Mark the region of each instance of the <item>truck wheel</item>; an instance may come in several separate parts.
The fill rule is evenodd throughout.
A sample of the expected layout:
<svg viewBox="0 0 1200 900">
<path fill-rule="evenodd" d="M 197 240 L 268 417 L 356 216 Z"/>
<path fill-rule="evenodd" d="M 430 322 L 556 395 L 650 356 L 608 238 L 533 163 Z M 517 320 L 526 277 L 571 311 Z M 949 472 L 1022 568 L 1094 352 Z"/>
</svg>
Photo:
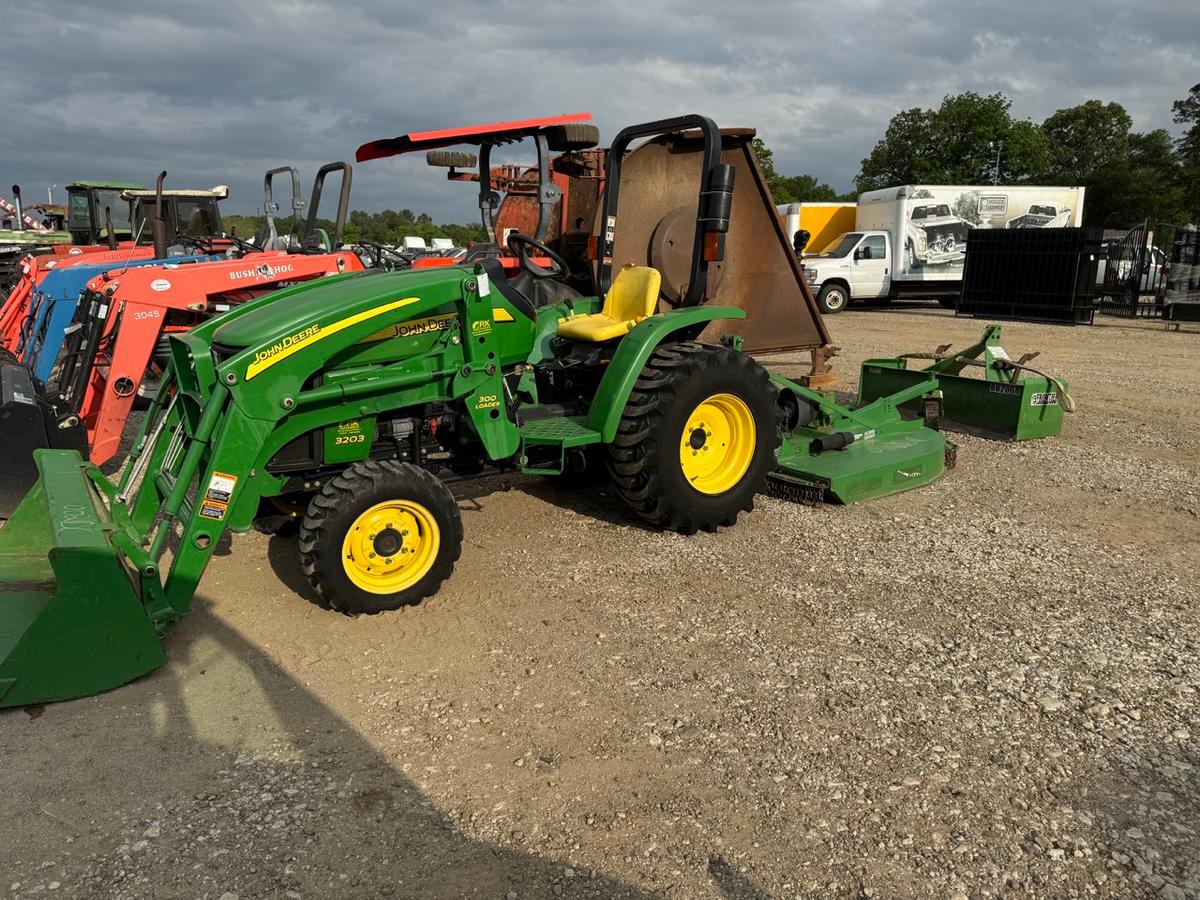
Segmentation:
<svg viewBox="0 0 1200 900">
<path fill-rule="evenodd" d="M 690 342 L 664 344 L 649 358 L 628 400 L 614 440 L 609 447 L 609 470 L 618 492 L 640 517 L 658 527 L 688 534 L 734 525 L 740 511 L 751 511 L 755 493 L 763 489 L 781 439 L 776 416 L 774 393 L 765 370 L 748 355 L 724 348 Z"/>
<path fill-rule="evenodd" d="M 448 488 L 430 473 L 413 465 L 393 460 L 366 460 L 350 466 L 330 481 L 313 497 L 300 524 L 299 546 L 302 569 L 325 605 L 348 614 L 371 614 L 415 604 L 435 593 L 449 575 L 461 553 L 462 527 L 458 506 Z"/>
<path fill-rule="evenodd" d="M 849 304 L 849 292 L 844 286 L 834 283 L 823 285 L 817 299 L 818 306 L 823 314 L 833 314 L 843 311 Z"/>
</svg>

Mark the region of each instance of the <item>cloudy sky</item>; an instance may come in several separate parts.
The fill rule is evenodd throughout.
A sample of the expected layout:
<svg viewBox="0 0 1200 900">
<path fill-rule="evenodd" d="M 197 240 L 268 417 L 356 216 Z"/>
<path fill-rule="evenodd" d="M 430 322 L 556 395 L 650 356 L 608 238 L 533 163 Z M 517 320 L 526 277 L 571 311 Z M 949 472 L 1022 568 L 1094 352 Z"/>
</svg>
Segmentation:
<svg viewBox="0 0 1200 900">
<path fill-rule="evenodd" d="M 46 186 L 88 176 L 151 181 L 162 167 L 177 188 L 231 184 L 230 212 L 253 212 L 261 203 L 261 172 L 283 162 L 298 166 L 307 182 L 322 161 L 351 158 L 359 143 L 409 131 L 590 110 L 607 141 L 624 124 L 688 112 L 706 113 L 723 125 L 754 125 L 772 148 L 783 174 L 809 172 L 845 191 L 892 114 L 905 107 L 936 105 L 945 93 L 1001 91 L 1014 101 L 1014 114 L 1039 121 L 1054 110 L 1092 98 L 1120 101 L 1140 128 L 1171 127 L 1169 107 L 1200 79 L 1200 19 L 1186 0 L 1023 0 L 808 3 L 761 0 L 719 4 L 680 0 L 643 0 L 605 5 L 517 0 L 325 3 L 301 0 L 64 3 L 8 0 L 2 16 L 4 47 L 0 54 L 0 184 L 21 183 L 27 198 L 45 198 Z M 473 190 L 451 183 L 416 155 L 357 166 L 351 206 L 372 210 L 407 207 L 455 222 L 474 219 Z"/>
</svg>

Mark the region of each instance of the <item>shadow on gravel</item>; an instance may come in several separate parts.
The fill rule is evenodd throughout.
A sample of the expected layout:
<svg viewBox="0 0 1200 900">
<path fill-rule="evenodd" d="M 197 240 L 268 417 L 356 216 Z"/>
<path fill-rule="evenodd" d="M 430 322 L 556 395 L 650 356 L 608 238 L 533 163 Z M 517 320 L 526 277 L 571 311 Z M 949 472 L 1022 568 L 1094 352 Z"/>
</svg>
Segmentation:
<svg viewBox="0 0 1200 900">
<path fill-rule="evenodd" d="M 1195 825 L 1200 822 L 1200 755 L 1185 742 L 1149 742 L 1142 737 L 1114 745 L 1101 769 L 1072 784 L 1070 798 L 1076 809 L 1083 811 L 1106 836 L 1112 862 L 1129 870 L 1132 877 L 1161 892 L 1162 898 L 1200 898 L 1200 838 Z"/>
<path fill-rule="evenodd" d="M 531 480 L 522 487 L 529 495 L 551 505 L 619 527 L 627 527 L 659 534 L 662 530 L 654 528 L 639 518 L 619 497 L 605 475 L 591 480 L 575 479 L 570 476 L 546 477 Z"/>
<path fill-rule="evenodd" d="M 142 680 L 99 697 L 49 705 L 35 715 L 17 709 L 0 714 L 0 754 L 5 760 L 5 814 L 0 819 L 0 846 L 5 846 L 5 885 L 16 898 L 62 887 L 62 895 L 166 898 L 235 895 L 242 897 L 339 896 L 457 900 L 461 898 L 647 898 L 657 895 L 555 857 L 563 851 L 551 845 L 539 857 L 467 836 L 401 770 L 405 758 L 386 759 L 309 689 L 209 611 L 209 602 L 198 596 L 191 617 L 166 641 L 171 664 Z M 764 898 L 728 866 L 709 870 L 724 898 Z M 270 542 L 273 549 L 295 540 L 280 538 Z"/>
</svg>

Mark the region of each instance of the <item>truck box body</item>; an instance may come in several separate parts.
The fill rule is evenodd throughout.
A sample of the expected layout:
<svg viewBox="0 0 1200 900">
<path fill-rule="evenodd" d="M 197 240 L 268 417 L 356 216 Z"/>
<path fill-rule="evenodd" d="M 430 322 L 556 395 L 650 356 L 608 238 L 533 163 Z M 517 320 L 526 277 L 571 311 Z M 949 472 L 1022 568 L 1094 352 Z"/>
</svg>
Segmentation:
<svg viewBox="0 0 1200 900">
<path fill-rule="evenodd" d="M 947 298 L 956 294 L 960 287 L 969 229 L 1068 227 L 1081 225 L 1085 190 L 1081 187 L 908 185 L 861 193 L 855 207 L 855 228 L 823 248 L 820 255 L 805 256 L 804 265 L 808 280 L 824 312 L 838 312 L 852 300 L 887 302 L 901 295 Z M 819 295 L 827 288 L 825 302 Z"/>
<path fill-rule="evenodd" d="M 806 230 L 811 234 L 805 253 L 818 253 L 824 250 L 843 234 L 854 230 L 856 226 L 856 204 L 852 202 L 808 202 L 778 205 L 777 209 L 784 221 L 784 231 L 790 241 L 797 230 Z"/>
<path fill-rule="evenodd" d="M 961 280 L 967 230 L 974 228 L 1072 227 L 1081 225 L 1084 188 L 1024 186 L 972 186 L 909 185 L 868 192 L 859 196 L 854 231 L 886 230 L 891 232 L 899 249 L 892 277 L 899 280 Z"/>
</svg>

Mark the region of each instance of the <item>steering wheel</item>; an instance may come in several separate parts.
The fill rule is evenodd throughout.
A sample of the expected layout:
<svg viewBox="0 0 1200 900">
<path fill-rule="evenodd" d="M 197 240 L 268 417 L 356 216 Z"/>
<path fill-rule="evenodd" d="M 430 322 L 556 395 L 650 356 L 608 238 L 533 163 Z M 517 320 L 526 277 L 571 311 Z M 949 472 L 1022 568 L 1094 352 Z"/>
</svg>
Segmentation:
<svg viewBox="0 0 1200 900">
<path fill-rule="evenodd" d="M 506 242 L 509 250 L 517 257 L 522 270 L 536 278 L 567 278 L 570 274 L 569 266 L 561 256 L 540 241 L 514 230 L 510 232 Z M 552 267 L 546 268 L 533 264 L 533 254 L 529 251 L 534 251 L 550 260 Z"/>
</svg>

